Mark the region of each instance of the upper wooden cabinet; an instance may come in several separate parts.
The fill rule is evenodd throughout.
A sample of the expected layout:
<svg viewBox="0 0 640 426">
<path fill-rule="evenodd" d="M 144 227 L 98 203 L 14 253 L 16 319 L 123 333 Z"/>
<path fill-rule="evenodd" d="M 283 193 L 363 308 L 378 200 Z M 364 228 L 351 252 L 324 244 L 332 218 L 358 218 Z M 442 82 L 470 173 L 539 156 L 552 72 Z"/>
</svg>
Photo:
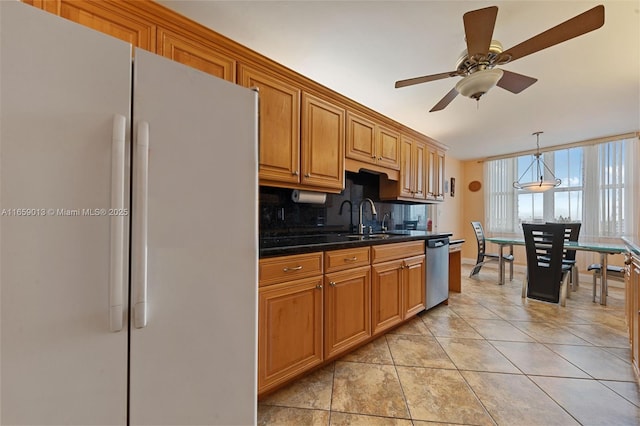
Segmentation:
<svg viewBox="0 0 640 426">
<path fill-rule="evenodd" d="M 302 133 L 301 146 L 302 150 L 301 155 L 302 173 L 300 183 L 306 186 L 336 192 L 344 189 L 344 155 L 345 133 L 345 110 L 311 94 L 302 92 L 302 114 L 301 127 Z"/>
<path fill-rule="evenodd" d="M 243 64 L 238 64 L 238 83 L 246 87 L 257 87 L 259 91 L 259 171 L 260 183 L 266 185 L 276 183 L 296 185 L 300 183 L 300 101 L 301 93 L 300 89 L 257 69 Z"/>
<path fill-rule="evenodd" d="M 427 171 L 427 191 L 426 198 L 429 200 L 440 201 L 444 201 L 444 169 L 445 155 L 443 151 L 430 147 L 428 152 Z"/>
<path fill-rule="evenodd" d="M 231 82 L 260 89 L 260 159 L 259 180 L 261 185 L 338 193 L 344 188 L 344 172 L 364 169 L 380 174 L 380 195 L 382 199 L 421 202 L 435 202 L 444 200 L 444 154 L 437 143 L 259 54 L 153 1 L 146 0 L 21 0 L 26 3 L 128 42 L 135 46 L 161 55 Z M 424 146 L 435 145 L 434 150 L 425 153 Z"/>
<path fill-rule="evenodd" d="M 156 25 L 146 15 L 139 13 L 124 1 L 117 1 L 59 0 L 24 0 L 27 3 L 106 34 L 110 35 L 149 51 L 155 52 L 156 46 Z"/>
<path fill-rule="evenodd" d="M 400 178 L 397 182 L 381 177 L 380 184 L 380 197 L 384 200 L 400 200 L 422 202 L 426 200 L 427 170 L 427 146 L 424 142 L 402 135 L 400 146 Z"/>
<path fill-rule="evenodd" d="M 375 165 L 395 170 L 400 170 L 400 134 L 396 131 L 377 124 L 370 120 L 349 110 L 347 113 L 347 128 L 346 157 L 366 163 Z"/>
<path fill-rule="evenodd" d="M 163 56 L 207 73 L 231 82 L 235 82 L 236 78 L 236 60 L 228 54 L 216 49 L 215 46 L 201 41 L 188 33 L 180 33 L 164 28 L 158 28 L 157 33 L 157 53 Z"/>
</svg>

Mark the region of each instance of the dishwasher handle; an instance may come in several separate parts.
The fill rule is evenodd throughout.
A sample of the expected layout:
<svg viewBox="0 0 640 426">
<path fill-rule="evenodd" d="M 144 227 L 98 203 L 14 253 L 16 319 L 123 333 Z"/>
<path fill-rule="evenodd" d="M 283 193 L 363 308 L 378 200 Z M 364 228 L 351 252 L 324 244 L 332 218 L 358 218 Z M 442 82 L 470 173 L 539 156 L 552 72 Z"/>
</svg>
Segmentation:
<svg viewBox="0 0 640 426">
<path fill-rule="evenodd" d="M 447 237 L 443 238 L 431 239 L 427 240 L 427 248 L 439 248 L 444 246 L 449 245 L 449 239 L 450 238 Z"/>
</svg>

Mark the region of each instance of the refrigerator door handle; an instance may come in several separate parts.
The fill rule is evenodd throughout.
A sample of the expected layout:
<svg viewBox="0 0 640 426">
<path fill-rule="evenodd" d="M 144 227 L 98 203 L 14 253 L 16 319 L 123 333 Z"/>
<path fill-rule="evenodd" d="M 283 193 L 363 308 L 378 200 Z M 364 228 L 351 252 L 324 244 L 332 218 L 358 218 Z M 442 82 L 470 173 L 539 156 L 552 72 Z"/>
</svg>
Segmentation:
<svg viewBox="0 0 640 426">
<path fill-rule="evenodd" d="M 134 156 L 135 178 L 134 183 L 133 212 L 132 285 L 134 326 L 139 329 L 147 326 L 147 207 L 149 136 L 149 122 L 140 121 L 137 126 L 137 131 Z"/>
<path fill-rule="evenodd" d="M 124 116 L 117 114 L 113 117 L 112 146 L 111 195 L 111 201 L 110 205 L 111 211 L 117 214 L 110 214 L 110 266 L 109 289 L 109 311 L 110 331 L 115 332 L 122 330 L 123 324 L 123 291 L 124 269 L 124 233 L 125 217 L 122 213 L 125 208 L 125 154 L 126 120 Z"/>
</svg>

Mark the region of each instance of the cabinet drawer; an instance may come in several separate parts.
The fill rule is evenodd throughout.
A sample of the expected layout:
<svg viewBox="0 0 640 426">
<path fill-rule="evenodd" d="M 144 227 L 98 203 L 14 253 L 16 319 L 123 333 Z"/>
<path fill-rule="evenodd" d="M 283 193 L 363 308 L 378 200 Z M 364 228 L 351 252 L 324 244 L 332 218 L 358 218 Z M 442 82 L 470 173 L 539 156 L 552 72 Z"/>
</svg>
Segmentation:
<svg viewBox="0 0 640 426">
<path fill-rule="evenodd" d="M 357 248 L 329 251 L 325 252 L 324 260 L 325 264 L 325 272 L 328 273 L 361 266 L 366 266 L 370 264 L 370 247 L 359 247 Z"/>
<path fill-rule="evenodd" d="M 420 255 L 425 253 L 425 245 L 424 241 L 410 241 L 412 242 L 379 245 L 372 246 L 372 263 L 377 263 L 386 261 Z"/>
<path fill-rule="evenodd" d="M 305 254 L 260 259 L 259 264 L 259 286 L 268 285 L 291 280 L 319 275 L 323 274 L 322 259 L 322 252 Z"/>
</svg>

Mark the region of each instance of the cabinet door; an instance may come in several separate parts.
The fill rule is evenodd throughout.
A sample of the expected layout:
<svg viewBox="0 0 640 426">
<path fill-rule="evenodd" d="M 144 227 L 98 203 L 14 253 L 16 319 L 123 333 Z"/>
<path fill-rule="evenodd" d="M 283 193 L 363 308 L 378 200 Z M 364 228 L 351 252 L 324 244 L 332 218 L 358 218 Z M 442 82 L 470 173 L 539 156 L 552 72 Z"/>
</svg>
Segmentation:
<svg viewBox="0 0 640 426">
<path fill-rule="evenodd" d="M 633 294 L 633 300 L 632 315 L 628 320 L 632 335 L 632 362 L 637 372 L 640 372 L 640 259 L 634 256 L 633 262 L 630 266 L 630 283 Z"/>
<path fill-rule="evenodd" d="M 378 126 L 376 134 L 377 143 L 376 156 L 376 161 L 378 165 L 396 170 L 400 170 L 400 134 L 396 131 L 380 126 Z"/>
<path fill-rule="evenodd" d="M 371 121 L 365 118 L 359 116 L 351 112 L 347 112 L 346 121 L 347 119 L 346 150 L 346 157 L 373 164 L 376 164 L 376 133 L 375 124 Z"/>
<path fill-rule="evenodd" d="M 325 335 L 324 340 L 325 346 L 325 358 L 336 355 L 366 339 L 371 336 L 371 319 L 370 310 L 371 300 L 370 267 L 366 266 L 325 275 L 324 293 Z"/>
<path fill-rule="evenodd" d="M 426 194 L 425 188 L 426 182 L 426 160 L 427 150 L 425 145 L 420 142 L 415 142 L 412 147 L 413 153 L 413 167 L 412 167 L 414 186 L 414 198 L 419 199 L 426 199 Z"/>
<path fill-rule="evenodd" d="M 302 165 L 303 163 L 301 182 L 302 184 L 321 188 L 336 189 L 340 190 L 344 188 L 344 153 L 345 131 L 345 110 L 330 103 L 307 93 L 302 94 Z"/>
<path fill-rule="evenodd" d="M 434 201 L 437 191 L 436 187 L 437 183 L 435 178 L 436 176 L 436 169 L 437 163 L 436 152 L 432 147 L 428 148 L 427 157 L 426 184 L 427 189 L 426 198 Z"/>
<path fill-rule="evenodd" d="M 401 139 L 401 155 L 400 178 L 400 190 L 399 197 L 413 197 L 415 189 L 414 187 L 413 158 L 413 140 L 403 136 Z"/>
<path fill-rule="evenodd" d="M 444 201 L 444 184 L 445 176 L 444 172 L 445 160 L 445 156 L 444 152 L 438 150 L 436 153 L 436 169 L 435 173 L 436 185 L 436 200 L 440 201 Z"/>
<path fill-rule="evenodd" d="M 427 199 L 442 201 L 444 200 L 444 165 L 445 157 L 444 152 L 438 150 L 434 148 L 430 147 L 428 151 L 427 180 Z"/>
<path fill-rule="evenodd" d="M 216 50 L 213 45 L 206 44 L 198 41 L 195 36 L 187 34 L 185 35 L 174 32 L 168 29 L 158 28 L 158 44 L 157 53 L 163 56 L 199 70 L 231 82 L 235 82 L 235 61 L 231 56 Z"/>
<path fill-rule="evenodd" d="M 156 47 L 156 29 L 154 24 L 144 16 L 135 13 L 135 8 L 125 2 L 115 2 L 79 0 L 72 1 L 66 0 L 58 0 L 45 2 L 28 0 L 27 2 L 62 17 L 125 41 L 133 45 L 153 52 Z"/>
<path fill-rule="evenodd" d="M 297 184 L 300 180 L 300 89 L 294 86 L 258 70 L 243 64 L 238 65 L 238 83 L 246 87 L 257 87 L 259 91 L 259 114 L 260 118 L 259 127 L 259 175 L 261 182 L 268 181 Z"/>
<path fill-rule="evenodd" d="M 426 305 L 425 260 L 425 255 L 404 259 L 403 278 L 404 308 L 404 318 L 408 317 L 424 310 Z"/>
<path fill-rule="evenodd" d="M 402 321 L 403 317 L 402 284 L 402 260 L 396 260 L 372 265 L 372 320 L 373 334 L 377 334 L 385 330 Z"/>
<path fill-rule="evenodd" d="M 322 305 L 322 276 L 315 278 L 305 279 L 259 288 L 258 375 L 258 391 L 262 392 L 322 362 L 322 326 L 323 320 Z"/>
</svg>

